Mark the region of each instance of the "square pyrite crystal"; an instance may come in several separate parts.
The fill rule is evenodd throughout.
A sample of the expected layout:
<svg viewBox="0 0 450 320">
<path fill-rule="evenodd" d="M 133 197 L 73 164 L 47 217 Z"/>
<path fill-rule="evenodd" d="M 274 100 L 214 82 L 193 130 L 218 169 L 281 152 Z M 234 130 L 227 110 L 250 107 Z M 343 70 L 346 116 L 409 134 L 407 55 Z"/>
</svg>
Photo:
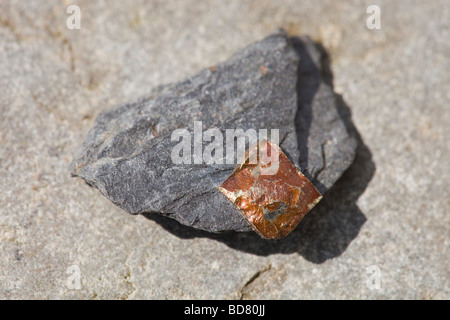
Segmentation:
<svg viewBox="0 0 450 320">
<path fill-rule="evenodd" d="M 270 239 L 281 239 L 291 232 L 307 213 L 321 200 L 322 196 L 314 186 L 289 160 L 279 147 L 265 140 L 259 149 L 257 145 L 252 148 L 247 152 L 244 164 L 239 164 L 234 171 L 222 184 L 219 189 L 228 199 L 236 205 L 242 215 L 248 220 L 252 227 L 260 236 Z M 258 155 L 267 154 L 269 158 L 273 151 L 278 152 L 278 169 L 271 172 L 268 168 L 274 165 Z M 253 152 L 257 153 L 256 161 L 251 161 L 249 156 Z"/>
</svg>

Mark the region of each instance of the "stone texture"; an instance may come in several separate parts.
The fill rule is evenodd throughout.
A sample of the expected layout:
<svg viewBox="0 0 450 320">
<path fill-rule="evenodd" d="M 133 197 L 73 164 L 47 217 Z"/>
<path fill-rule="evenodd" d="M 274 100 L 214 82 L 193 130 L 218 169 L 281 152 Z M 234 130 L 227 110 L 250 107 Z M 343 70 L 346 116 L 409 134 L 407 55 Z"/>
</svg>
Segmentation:
<svg viewBox="0 0 450 320">
<path fill-rule="evenodd" d="M 257 42 L 238 52 L 225 62 L 206 69 L 196 75 L 178 83 L 158 87 L 145 97 L 102 113 L 96 121 L 71 167 L 72 175 L 81 177 L 117 205 L 132 214 L 145 213 L 159 213 L 192 227 L 213 232 L 228 231 L 248 231 L 252 228 L 233 206 L 219 193 L 218 188 L 235 168 L 236 164 L 226 164 L 226 129 L 253 129 L 257 132 L 261 129 L 279 129 L 280 146 L 303 171 L 313 179 L 322 194 L 338 179 L 353 159 L 357 141 L 347 132 L 344 121 L 339 115 L 331 87 L 325 83 L 320 74 L 321 53 L 308 38 L 289 38 L 282 32 Z M 203 160 L 199 165 L 190 159 L 190 164 L 175 164 L 171 158 L 172 151 L 179 141 L 172 141 L 172 134 L 175 129 L 186 129 L 194 136 L 194 121 L 201 121 L 203 131 L 213 128 L 219 129 L 223 137 L 223 151 L 222 164 L 207 165 Z"/>
<path fill-rule="evenodd" d="M 450 1 L 376 1 L 382 10 L 381 30 L 368 30 L 366 8 L 374 2 L 342 1 L 251 1 L 77 1 L 83 12 L 81 30 L 68 30 L 65 25 L 67 3 L 60 1 L 2 1 L 0 8 L 0 297 L 40 299 L 136 299 L 141 298 L 164 299 L 202 298 L 285 299 L 449 299 L 450 176 L 448 171 L 450 155 L 448 144 L 450 116 L 448 109 L 450 78 Z M 309 35 L 324 46 L 329 55 L 331 70 L 322 69 L 324 76 L 339 94 L 339 114 L 345 118 L 351 110 L 353 122 L 359 133 L 355 161 L 318 204 L 287 238 L 276 241 L 265 241 L 253 233 L 229 233 L 217 235 L 193 230 L 165 217 L 127 214 L 81 180 L 67 175 L 67 168 L 99 113 L 109 107 L 148 93 L 149 87 L 176 82 L 220 61 L 224 61 L 236 51 L 276 31 L 283 26 L 293 35 Z M 71 290 L 67 285 L 71 265 L 79 266 L 82 286 Z M 373 265 L 380 267 L 381 285 L 378 290 L 367 286 L 371 274 L 367 268 Z"/>
</svg>

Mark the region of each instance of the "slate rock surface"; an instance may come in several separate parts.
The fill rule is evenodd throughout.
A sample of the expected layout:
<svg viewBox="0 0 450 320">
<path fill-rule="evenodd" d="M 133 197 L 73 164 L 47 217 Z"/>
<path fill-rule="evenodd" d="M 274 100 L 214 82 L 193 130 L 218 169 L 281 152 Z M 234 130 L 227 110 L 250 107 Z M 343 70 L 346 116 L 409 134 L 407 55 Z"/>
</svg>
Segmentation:
<svg viewBox="0 0 450 320">
<path fill-rule="evenodd" d="M 271 129 L 276 128 L 280 130 L 280 146 L 293 163 L 310 179 L 322 194 L 326 192 L 353 161 L 357 142 L 346 129 L 345 120 L 340 115 L 333 90 L 321 76 L 321 52 L 309 38 L 290 38 L 281 32 L 253 44 L 234 55 L 225 62 L 208 68 L 182 82 L 156 87 L 146 97 L 101 113 L 71 165 L 72 175 L 83 178 L 88 184 L 95 187 L 115 204 L 131 214 L 156 213 L 175 219 L 185 225 L 212 232 L 233 231 L 250 231 L 251 227 L 234 206 L 216 189 L 233 171 L 236 165 L 174 164 L 171 158 L 171 150 L 179 141 L 171 141 L 172 132 L 176 129 L 187 128 L 192 134 L 194 121 L 202 121 L 203 129 L 217 128 L 223 132 L 227 129 Z"/>
</svg>

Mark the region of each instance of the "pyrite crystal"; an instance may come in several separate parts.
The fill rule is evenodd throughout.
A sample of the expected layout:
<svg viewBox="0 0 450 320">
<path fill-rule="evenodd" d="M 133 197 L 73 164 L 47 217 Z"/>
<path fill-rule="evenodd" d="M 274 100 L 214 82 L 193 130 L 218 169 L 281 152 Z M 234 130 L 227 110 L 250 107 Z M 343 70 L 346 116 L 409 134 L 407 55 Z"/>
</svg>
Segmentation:
<svg viewBox="0 0 450 320">
<path fill-rule="evenodd" d="M 228 199 L 236 205 L 240 212 L 258 234 L 265 238 L 272 239 L 278 239 L 284 237 L 291 232 L 307 213 L 321 200 L 322 196 L 314 186 L 290 161 L 280 148 L 267 141 L 261 144 L 261 150 L 257 151 L 257 162 L 252 164 L 248 156 L 259 147 L 255 145 L 247 154 L 244 164 L 238 165 L 234 172 L 223 182 L 219 189 Z M 277 170 L 270 171 L 270 166 L 275 165 L 263 159 L 260 154 L 270 155 L 278 152 L 278 161 Z"/>
</svg>

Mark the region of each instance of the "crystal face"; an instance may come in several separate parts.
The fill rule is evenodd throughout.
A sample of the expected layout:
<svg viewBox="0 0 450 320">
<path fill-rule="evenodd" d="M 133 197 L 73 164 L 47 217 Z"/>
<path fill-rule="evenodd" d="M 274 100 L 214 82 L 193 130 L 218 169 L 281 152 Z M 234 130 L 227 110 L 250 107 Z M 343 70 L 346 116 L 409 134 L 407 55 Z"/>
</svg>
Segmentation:
<svg viewBox="0 0 450 320">
<path fill-rule="evenodd" d="M 255 146 L 247 152 L 244 164 L 238 165 L 234 171 L 222 184 L 219 189 L 228 199 L 236 205 L 242 215 L 248 220 L 252 227 L 260 236 L 270 239 L 281 239 L 291 232 L 307 213 L 321 200 L 322 196 L 314 186 L 289 160 L 279 147 L 265 140 L 259 147 Z M 273 152 L 278 152 L 278 160 L 277 165 L 260 156 L 266 154 L 270 157 Z M 257 154 L 256 161 L 250 161 L 252 152 Z M 279 169 L 270 172 L 270 167 Z"/>
</svg>

